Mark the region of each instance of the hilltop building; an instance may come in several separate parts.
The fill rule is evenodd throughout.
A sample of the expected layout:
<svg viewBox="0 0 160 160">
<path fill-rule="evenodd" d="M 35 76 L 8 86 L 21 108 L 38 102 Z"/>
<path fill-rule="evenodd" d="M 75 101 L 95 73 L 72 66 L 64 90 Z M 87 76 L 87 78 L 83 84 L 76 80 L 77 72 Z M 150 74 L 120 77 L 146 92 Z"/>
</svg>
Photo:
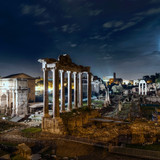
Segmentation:
<svg viewBox="0 0 160 160">
<path fill-rule="evenodd" d="M 102 78 L 104 79 L 103 80 L 106 84 L 107 86 L 108 84 L 110 79 L 114 77 L 112 76 L 106 76 Z"/>
<path fill-rule="evenodd" d="M 114 84 L 122 84 L 123 80 L 122 78 L 118 78 L 116 77 L 116 73 L 113 73 L 113 78 L 109 79 L 109 85 Z"/>
</svg>

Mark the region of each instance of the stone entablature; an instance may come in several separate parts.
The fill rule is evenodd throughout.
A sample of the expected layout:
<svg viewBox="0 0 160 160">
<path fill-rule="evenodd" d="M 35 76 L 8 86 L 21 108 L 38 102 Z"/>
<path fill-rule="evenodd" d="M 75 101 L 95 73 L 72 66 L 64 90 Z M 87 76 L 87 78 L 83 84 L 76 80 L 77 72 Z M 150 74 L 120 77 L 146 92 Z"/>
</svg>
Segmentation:
<svg viewBox="0 0 160 160">
<path fill-rule="evenodd" d="M 2 78 L 4 79 L 0 79 L 0 111 L 3 115 L 4 114 L 12 116 L 26 115 L 28 112 L 27 113 L 28 97 L 28 87 L 27 80 L 22 79 L 18 78 Z"/>
<path fill-rule="evenodd" d="M 68 105 L 67 110 L 70 111 L 72 110 L 72 84 L 71 86 L 72 80 L 72 73 L 74 77 L 73 79 L 74 81 L 74 103 L 73 107 L 75 108 L 82 107 L 83 103 L 82 82 L 82 74 L 85 73 L 87 74 L 87 85 L 88 105 L 89 109 L 91 106 L 91 78 L 90 67 L 86 67 L 73 63 L 69 55 L 65 54 L 59 56 L 58 60 L 51 58 L 46 58 L 37 60 L 41 63 L 42 63 L 43 77 L 44 90 L 43 97 L 44 108 L 43 109 L 44 116 L 43 121 L 43 128 L 41 129 L 45 130 L 45 125 L 47 120 L 46 119 L 47 117 L 50 118 L 48 107 L 48 72 L 52 70 L 53 84 L 53 120 L 56 125 L 58 121 L 55 119 L 58 118 L 58 120 L 60 116 L 60 112 L 65 112 L 65 101 L 64 82 L 64 75 L 65 71 L 67 73 L 68 85 Z M 59 81 L 60 79 L 61 87 L 61 91 L 60 95 L 61 99 L 61 110 L 60 110 L 59 103 Z M 53 125 L 56 127 L 52 129 L 50 130 L 57 130 L 57 126 Z"/>
<path fill-rule="evenodd" d="M 75 72 L 90 72 L 90 67 L 86 66 L 87 67 L 80 65 L 76 65 L 78 64 L 73 63 L 69 55 L 65 54 L 64 55 L 60 55 L 58 58 L 58 60 L 51 58 L 46 58 L 37 60 L 41 63 L 42 63 L 42 68 L 46 68 L 51 69 L 56 67 L 57 68 L 60 70 Z"/>
</svg>

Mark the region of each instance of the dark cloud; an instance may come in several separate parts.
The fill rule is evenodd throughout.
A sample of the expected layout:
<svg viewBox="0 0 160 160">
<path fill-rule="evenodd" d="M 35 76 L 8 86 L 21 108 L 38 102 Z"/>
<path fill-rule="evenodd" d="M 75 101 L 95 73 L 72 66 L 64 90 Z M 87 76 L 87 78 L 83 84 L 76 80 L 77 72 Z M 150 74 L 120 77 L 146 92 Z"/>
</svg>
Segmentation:
<svg viewBox="0 0 160 160">
<path fill-rule="evenodd" d="M 47 57 L 57 58 L 59 54 L 68 53 L 76 63 L 84 65 L 91 65 L 93 73 L 101 77 L 112 74 L 112 72 L 117 72 L 119 76 L 123 76 L 125 78 L 135 79 L 140 77 L 144 74 L 152 74 L 160 69 L 159 65 L 160 55 L 159 57 L 160 45 L 160 8 L 158 5 L 160 1 L 156 0 L 119 0 L 121 1 L 114 0 L 110 1 L 102 0 L 101 1 L 95 0 L 91 1 L 83 0 L 40 0 L 26 1 L 18 0 L 12 1 L 6 0 L 0 3 L 0 48 L 1 55 L 0 66 L 0 75 L 5 75 L 17 72 L 26 72 L 32 75 L 41 75 L 41 67 L 37 60 L 38 58 Z"/>
</svg>

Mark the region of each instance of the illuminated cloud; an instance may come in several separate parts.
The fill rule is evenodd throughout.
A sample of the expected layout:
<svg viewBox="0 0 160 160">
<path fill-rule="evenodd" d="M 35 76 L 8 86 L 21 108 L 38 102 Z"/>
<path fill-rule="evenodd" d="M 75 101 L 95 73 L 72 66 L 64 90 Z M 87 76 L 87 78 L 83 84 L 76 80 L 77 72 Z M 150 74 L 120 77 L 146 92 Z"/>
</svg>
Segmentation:
<svg viewBox="0 0 160 160">
<path fill-rule="evenodd" d="M 154 15 L 155 14 L 159 14 L 160 12 L 160 8 L 152 8 L 144 12 L 137 13 L 136 15 L 147 16 Z"/>
<path fill-rule="evenodd" d="M 101 10 L 95 9 L 97 10 L 90 10 L 89 13 L 90 16 L 96 16 L 100 14 L 100 13 L 104 11 L 102 10 Z"/>
<path fill-rule="evenodd" d="M 125 0 L 121 1 L 115 0 L 110 1 L 104 0 L 99 1 L 99 0 L 90 1 L 86 0 L 59 0 L 55 1 L 51 0 L 24 1 L 18 0 L 5 0 L 5 2 L 0 2 L 1 19 L 0 24 L 0 42 L 1 58 L 0 62 L 7 62 L 0 66 L 0 73 L 5 75 L 10 74 L 14 74 L 14 72 L 25 72 L 32 75 L 34 74 L 41 75 L 40 67 L 37 61 L 38 58 L 47 57 L 57 58 L 59 54 L 69 53 L 70 55 L 77 64 L 87 65 L 91 67 L 93 74 L 103 77 L 103 76 L 116 71 L 131 78 L 146 72 L 146 65 L 147 67 L 147 72 L 152 72 L 160 69 L 159 62 L 160 61 L 159 52 L 155 53 L 152 51 L 159 51 L 160 49 L 159 41 L 160 29 L 160 9 L 158 0 Z M 14 68 L 10 67 L 8 70 L 8 64 L 13 64 Z"/>
<path fill-rule="evenodd" d="M 105 22 L 103 25 L 104 28 L 114 28 L 121 27 L 122 26 L 124 22 L 122 21 L 111 21 L 109 22 Z"/>
<path fill-rule="evenodd" d="M 50 21 L 48 20 L 43 21 L 35 22 L 35 24 L 40 25 L 45 25 L 50 23 Z"/>
<path fill-rule="evenodd" d="M 151 0 L 150 3 L 160 3 L 160 0 Z"/>
<path fill-rule="evenodd" d="M 78 44 L 72 44 L 69 46 L 74 47 L 78 46 L 76 45 Z"/>
<path fill-rule="evenodd" d="M 134 22 L 131 22 L 133 21 L 127 23 L 121 27 L 117 29 L 113 30 L 113 31 L 117 32 L 115 31 L 121 31 L 133 26 L 138 23 Z"/>
<path fill-rule="evenodd" d="M 43 13 L 44 15 L 44 13 L 46 10 L 47 9 L 38 5 L 22 5 L 22 14 L 27 15 L 27 14 L 31 14 L 35 16 L 41 16 Z"/>
<path fill-rule="evenodd" d="M 61 26 L 62 32 L 72 33 L 73 32 L 80 31 L 80 27 L 76 24 L 70 24 L 72 25 L 68 24 L 64 24 L 66 25 Z"/>
</svg>

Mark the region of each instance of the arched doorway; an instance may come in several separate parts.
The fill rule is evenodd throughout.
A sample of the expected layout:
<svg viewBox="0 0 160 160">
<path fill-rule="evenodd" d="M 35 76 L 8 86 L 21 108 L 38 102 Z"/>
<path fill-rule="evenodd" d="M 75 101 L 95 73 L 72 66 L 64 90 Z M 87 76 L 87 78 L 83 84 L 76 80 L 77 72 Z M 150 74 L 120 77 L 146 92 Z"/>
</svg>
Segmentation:
<svg viewBox="0 0 160 160">
<path fill-rule="evenodd" d="M 1 113 L 4 114 L 6 110 L 7 104 L 7 97 L 4 93 L 1 97 Z"/>
</svg>

